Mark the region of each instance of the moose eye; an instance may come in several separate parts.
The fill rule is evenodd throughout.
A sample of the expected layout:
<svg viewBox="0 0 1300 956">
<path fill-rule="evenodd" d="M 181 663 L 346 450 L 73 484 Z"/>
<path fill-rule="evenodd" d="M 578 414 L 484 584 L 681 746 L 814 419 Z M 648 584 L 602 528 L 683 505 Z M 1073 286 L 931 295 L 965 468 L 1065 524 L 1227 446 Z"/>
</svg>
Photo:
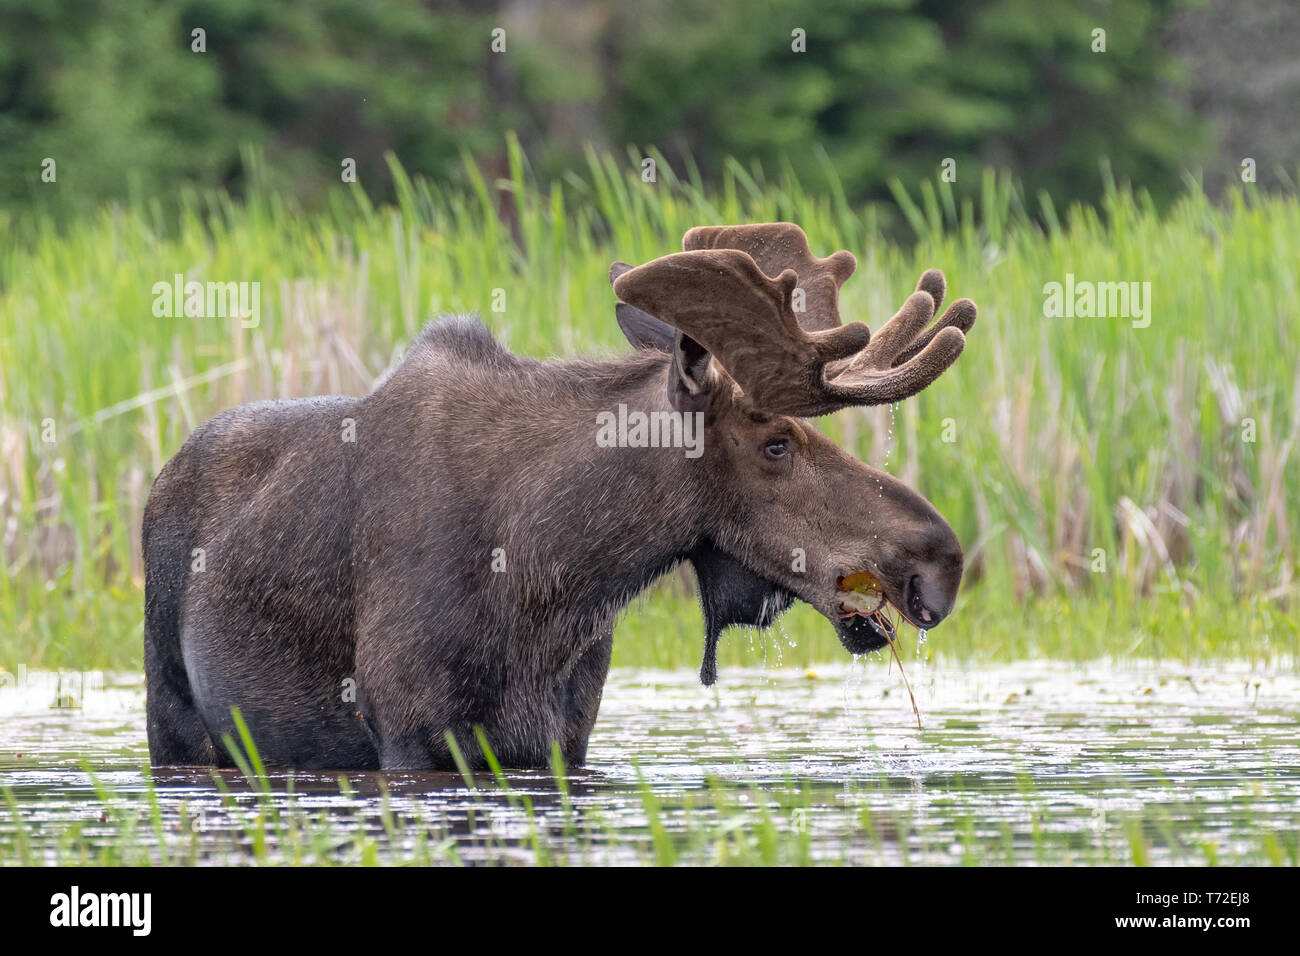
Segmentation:
<svg viewBox="0 0 1300 956">
<path fill-rule="evenodd" d="M 789 452 L 789 444 L 788 440 L 784 438 L 769 440 L 764 446 L 764 453 L 767 458 L 774 460 L 780 460 L 787 456 Z"/>
</svg>

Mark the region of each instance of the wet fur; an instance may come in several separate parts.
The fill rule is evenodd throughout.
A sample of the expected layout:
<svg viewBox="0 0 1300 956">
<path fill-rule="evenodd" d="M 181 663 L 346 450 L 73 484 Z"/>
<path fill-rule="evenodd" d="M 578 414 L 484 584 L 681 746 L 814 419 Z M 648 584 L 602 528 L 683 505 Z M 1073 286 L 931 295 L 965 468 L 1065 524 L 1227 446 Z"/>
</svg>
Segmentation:
<svg viewBox="0 0 1300 956">
<path fill-rule="evenodd" d="M 156 478 L 145 513 L 147 718 L 151 759 L 155 765 L 232 764 L 221 735 L 234 732 L 230 708 L 239 707 L 267 766 L 309 769 L 451 768 L 450 732 L 472 765 L 483 765 L 473 728 L 481 727 L 503 765 L 548 766 L 553 739 L 570 765 L 583 764 L 609 664 L 615 616 L 634 596 L 684 559 L 697 564 L 709 642 L 701 678 L 710 683 L 718 631 L 729 624 L 767 624 L 792 598 L 701 537 L 702 516 L 719 507 L 719 491 L 676 450 L 598 448 L 595 442 L 595 414 L 618 406 L 666 410 L 670 356 L 652 347 L 612 362 L 536 361 L 511 355 L 476 319 L 452 317 L 430 325 L 394 372 L 369 395 L 252 403 L 223 412 L 198 429 Z M 344 419 L 355 421 L 355 442 L 343 441 Z M 495 548 L 506 565 L 493 571 Z"/>
</svg>

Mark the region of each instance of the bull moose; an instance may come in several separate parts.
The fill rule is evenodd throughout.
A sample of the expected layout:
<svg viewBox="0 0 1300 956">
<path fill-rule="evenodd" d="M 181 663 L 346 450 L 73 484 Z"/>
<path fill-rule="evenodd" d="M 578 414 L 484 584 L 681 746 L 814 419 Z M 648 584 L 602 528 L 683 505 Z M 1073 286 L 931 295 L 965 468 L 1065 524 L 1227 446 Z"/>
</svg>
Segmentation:
<svg viewBox="0 0 1300 956">
<path fill-rule="evenodd" d="M 255 402 L 224 411 L 197 429 L 153 484 L 143 521 L 148 740 L 154 765 L 231 765 L 223 740 L 239 707 L 267 765 L 303 769 L 436 769 L 452 765 L 451 734 L 471 765 L 483 765 L 477 726 L 506 767 L 546 767 L 556 741 L 567 764 L 583 765 L 609 665 L 615 617 L 637 594 L 684 560 L 694 565 L 706 627 L 702 680 L 714 681 L 717 635 L 730 624 L 769 626 L 797 597 L 827 617 L 849 652 L 881 648 L 893 637 L 891 608 L 917 627 L 931 628 L 951 612 L 962 573 L 962 550 L 952 529 L 927 500 L 895 478 L 856 460 L 805 420 L 847 407 L 898 402 L 922 390 L 957 359 L 977 313 L 972 301 L 960 299 L 932 322 L 946 290 L 942 273 L 929 269 L 898 313 L 873 336 L 862 322 L 840 323 L 838 289 L 857 267 L 851 252 L 816 258 L 799 226 L 775 224 L 691 228 L 679 253 L 611 271 L 618 322 L 636 351 L 611 361 L 529 359 L 510 354 L 475 318 L 446 317 L 427 326 L 399 364 L 368 396 Z M 700 416 L 703 452 L 693 457 L 671 448 L 596 442 L 597 420 L 617 408 Z M 869 580 L 876 592 L 865 602 L 849 580 Z"/>
</svg>

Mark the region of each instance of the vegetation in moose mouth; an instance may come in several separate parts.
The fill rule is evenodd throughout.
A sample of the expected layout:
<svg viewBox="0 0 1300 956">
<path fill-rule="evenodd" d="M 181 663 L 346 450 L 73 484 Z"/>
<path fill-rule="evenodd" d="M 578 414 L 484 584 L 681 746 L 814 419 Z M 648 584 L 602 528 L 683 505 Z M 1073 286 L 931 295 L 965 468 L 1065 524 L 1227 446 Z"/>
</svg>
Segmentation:
<svg viewBox="0 0 1300 956">
<path fill-rule="evenodd" d="M 840 620 L 837 629 L 841 641 L 847 650 L 855 655 L 881 649 L 893 641 L 897 629 L 887 613 L 892 606 L 885 596 L 883 585 L 873 574 L 863 571 L 836 578 L 836 596 Z"/>
</svg>

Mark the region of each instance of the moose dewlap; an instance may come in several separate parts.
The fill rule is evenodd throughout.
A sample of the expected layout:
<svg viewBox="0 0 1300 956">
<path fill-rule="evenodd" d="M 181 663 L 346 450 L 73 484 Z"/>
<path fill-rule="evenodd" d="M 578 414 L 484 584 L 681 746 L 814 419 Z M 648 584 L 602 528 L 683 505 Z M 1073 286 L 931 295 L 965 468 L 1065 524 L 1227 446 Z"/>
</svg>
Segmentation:
<svg viewBox="0 0 1300 956">
<path fill-rule="evenodd" d="M 804 419 L 852 406 L 900 401 L 924 388 L 956 360 L 976 317 L 974 304 L 960 299 L 935 319 L 946 285 L 940 272 L 928 270 L 898 313 L 873 335 L 861 322 L 840 322 L 837 291 L 857 265 L 848 251 L 817 259 L 797 225 L 776 224 L 692 228 L 678 254 L 611 269 L 617 321 L 636 351 L 613 361 L 538 361 L 512 355 L 475 318 L 447 317 L 428 325 L 392 374 L 367 395 L 252 403 L 221 413 L 197 429 L 155 480 L 144 517 L 146 712 L 154 764 L 233 764 L 224 742 L 238 709 L 268 766 L 310 769 L 451 768 L 454 741 L 471 765 L 483 766 L 479 731 L 506 767 L 545 767 L 555 741 L 568 764 L 583 764 L 608 668 L 615 618 L 633 597 L 682 561 L 694 566 L 705 623 L 702 682 L 715 681 L 717 640 L 728 625 L 768 627 L 797 598 L 815 607 L 853 654 L 885 646 L 892 635 L 892 608 L 917 627 L 932 628 L 951 612 L 962 574 L 962 551 L 954 532 L 928 501 L 897 479 L 856 460 Z M 644 436 L 628 411 L 645 415 Z M 601 423 L 614 430 L 592 440 Z"/>
</svg>

